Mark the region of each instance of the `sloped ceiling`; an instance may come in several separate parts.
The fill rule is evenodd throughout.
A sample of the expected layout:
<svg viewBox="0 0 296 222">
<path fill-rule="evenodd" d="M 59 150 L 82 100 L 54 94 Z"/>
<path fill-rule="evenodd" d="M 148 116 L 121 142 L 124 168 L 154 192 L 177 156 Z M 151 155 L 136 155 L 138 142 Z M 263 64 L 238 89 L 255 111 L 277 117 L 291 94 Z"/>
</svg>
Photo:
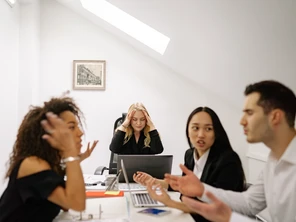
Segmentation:
<svg viewBox="0 0 296 222">
<path fill-rule="evenodd" d="M 296 87 L 296 0 L 290 0 L 281 1 L 275 0 L 165 0 L 107 0 L 112 4 L 157 30 L 169 37 L 171 40 L 164 55 L 160 55 L 82 8 L 79 0 L 55 0 L 120 38 L 133 47 L 153 58 L 175 72 L 187 78 L 199 87 L 203 87 L 230 104 L 240 107 L 242 102 L 244 88 L 247 84 L 265 79 L 276 79 L 286 84 L 295 91 Z"/>
</svg>

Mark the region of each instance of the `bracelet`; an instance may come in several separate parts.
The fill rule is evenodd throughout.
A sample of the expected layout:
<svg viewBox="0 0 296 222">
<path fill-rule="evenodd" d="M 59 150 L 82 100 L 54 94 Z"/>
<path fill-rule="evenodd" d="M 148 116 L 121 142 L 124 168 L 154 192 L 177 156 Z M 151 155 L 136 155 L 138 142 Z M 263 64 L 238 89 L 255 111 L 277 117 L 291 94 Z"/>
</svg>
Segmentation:
<svg viewBox="0 0 296 222">
<path fill-rule="evenodd" d="M 129 127 L 122 124 L 121 126 L 125 128 L 127 128 Z"/>
<path fill-rule="evenodd" d="M 75 160 L 80 160 L 80 156 L 77 156 L 75 157 L 70 156 L 61 160 L 61 163 L 64 164 L 68 162 L 77 161 Z"/>
</svg>

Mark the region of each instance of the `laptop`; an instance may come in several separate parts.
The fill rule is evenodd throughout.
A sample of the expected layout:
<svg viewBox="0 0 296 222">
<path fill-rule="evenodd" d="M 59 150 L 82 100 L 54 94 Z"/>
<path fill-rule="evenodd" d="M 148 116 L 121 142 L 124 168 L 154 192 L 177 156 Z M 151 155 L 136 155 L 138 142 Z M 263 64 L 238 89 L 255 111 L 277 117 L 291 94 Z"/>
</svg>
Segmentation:
<svg viewBox="0 0 296 222">
<path fill-rule="evenodd" d="M 129 181 L 133 181 L 133 176 L 137 171 L 141 171 L 149 174 L 154 177 L 158 179 L 163 179 L 165 173 L 171 173 L 173 159 L 173 155 L 118 155 L 117 168 L 117 172 L 119 172 L 122 167 L 121 166 L 121 160 L 124 160 L 127 176 Z M 125 181 L 122 173 L 119 177 L 119 183 L 123 183 Z"/>
<path fill-rule="evenodd" d="M 134 207 L 161 207 L 165 206 L 164 204 L 154 200 L 150 197 L 147 191 L 131 191 L 129 186 L 129 182 L 123 159 L 121 159 L 121 165 L 124 178 L 127 185 L 129 189 L 130 190 L 126 191 L 130 193 L 130 199 L 132 200 Z"/>
</svg>

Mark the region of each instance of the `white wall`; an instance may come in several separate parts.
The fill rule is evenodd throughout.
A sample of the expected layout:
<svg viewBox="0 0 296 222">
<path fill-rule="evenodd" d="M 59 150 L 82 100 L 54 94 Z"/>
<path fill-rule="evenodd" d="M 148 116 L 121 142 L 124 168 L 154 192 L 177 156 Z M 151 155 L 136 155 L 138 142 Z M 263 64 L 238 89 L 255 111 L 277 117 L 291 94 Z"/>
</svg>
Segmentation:
<svg viewBox="0 0 296 222">
<path fill-rule="evenodd" d="M 188 148 L 185 136 L 185 126 L 188 115 L 195 108 L 199 106 L 209 106 L 217 112 L 228 134 L 234 149 L 240 154 L 246 170 L 246 160 L 245 156 L 247 147 L 239 122 L 241 111 L 233 107 L 218 96 L 151 59 L 120 40 L 52 0 L 42 0 L 41 5 L 36 1 L 25 1 L 21 6 L 16 5 L 12 10 L 4 1 L 0 1 L 0 28 L 1 32 L 0 39 L 0 61 L 5 61 L 2 66 L 3 75 L 6 81 L 1 81 L 1 114 L 2 151 L 0 159 L 0 177 L 5 171 L 5 163 L 12 148 L 18 125 L 30 104 L 39 104 L 53 96 L 58 96 L 67 90 L 71 90 L 71 94 L 78 102 L 85 114 L 87 127 L 85 141 L 100 140 L 98 147 L 94 152 L 91 158 L 82 164 L 84 173 L 92 173 L 98 165 L 108 165 L 110 152 L 108 148 L 111 140 L 114 120 L 126 111 L 131 103 L 141 101 L 146 105 L 153 120 L 161 135 L 165 149 L 164 154 L 174 154 L 173 173 L 180 174 L 178 164 L 183 162 L 184 151 Z M 72 61 L 82 59 L 107 60 L 106 91 L 72 91 Z M 0 194 L 3 189 L 0 182 Z"/>
<path fill-rule="evenodd" d="M 27 0 L 21 2 L 20 13 L 20 23 L 19 58 L 19 81 L 20 83 L 18 89 L 18 122 L 20 123 L 27 112 L 30 105 L 38 102 L 39 88 L 40 62 L 40 7 L 39 0 Z"/>
<path fill-rule="evenodd" d="M 249 173 L 248 182 L 253 184 L 256 182 L 259 175 L 261 171 L 265 167 L 268 156 L 270 152 L 270 149 L 266 147 L 263 143 L 259 143 L 255 144 L 250 144 L 248 148 L 247 157 L 248 161 L 247 159 Z"/>
<path fill-rule="evenodd" d="M 0 129 L 1 141 L 0 170 L 0 194 L 1 194 L 5 185 L 4 180 L 3 180 L 6 169 L 5 165 L 7 161 L 15 139 L 16 133 L 17 123 L 16 119 L 17 115 L 17 103 L 18 83 L 19 57 L 19 8 L 17 4 L 13 9 L 4 1 L 2 0 L 0 2 L 0 52 L 1 70 L 0 93 L 0 98 L 1 110 L 0 119 L 1 125 Z"/>
<path fill-rule="evenodd" d="M 212 106 L 220 116 L 231 139 L 233 146 L 243 157 L 247 146 L 244 140 L 238 123 L 240 111 L 234 109 L 198 85 L 191 82 L 140 53 L 113 36 L 59 4 L 53 1 L 42 1 L 41 15 L 41 65 L 40 88 L 40 99 L 45 100 L 54 95 L 58 95 L 67 90 L 72 88 L 72 60 L 107 60 L 106 91 L 72 91 L 71 93 L 85 112 L 87 126 L 86 133 L 86 142 L 96 139 L 100 140 L 98 147 L 91 158 L 83 164 L 83 171 L 91 174 L 98 165 L 108 165 L 110 153 L 108 147 L 112 137 L 112 130 L 115 119 L 128 109 L 130 104 L 137 101 L 143 102 L 149 111 L 152 118 L 161 135 L 165 149 L 164 154 L 174 154 L 174 160 L 173 173 L 180 173 L 178 164 L 183 162 L 184 152 L 187 148 L 185 133 L 185 126 L 188 115 L 195 108 L 199 106 Z"/>
</svg>

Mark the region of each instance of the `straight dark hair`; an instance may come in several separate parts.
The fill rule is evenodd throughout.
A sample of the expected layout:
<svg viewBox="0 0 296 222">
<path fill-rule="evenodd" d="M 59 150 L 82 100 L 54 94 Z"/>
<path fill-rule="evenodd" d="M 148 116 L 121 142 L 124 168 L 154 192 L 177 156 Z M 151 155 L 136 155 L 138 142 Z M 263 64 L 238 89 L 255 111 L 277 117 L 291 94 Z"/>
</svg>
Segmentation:
<svg viewBox="0 0 296 222">
<path fill-rule="evenodd" d="M 284 111 L 286 118 L 287 124 L 288 122 L 289 127 L 294 128 L 295 123 L 296 105 L 296 97 L 292 90 L 283 84 L 273 80 L 267 80 L 248 85 L 245 90 L 244 94 L 246 96 L 252 93 L 259 93 L 260 97 L 257 104 L 263 108 L 265 114 L 269 114 L 272 110 L 277 109 Z"/>
</svg>

